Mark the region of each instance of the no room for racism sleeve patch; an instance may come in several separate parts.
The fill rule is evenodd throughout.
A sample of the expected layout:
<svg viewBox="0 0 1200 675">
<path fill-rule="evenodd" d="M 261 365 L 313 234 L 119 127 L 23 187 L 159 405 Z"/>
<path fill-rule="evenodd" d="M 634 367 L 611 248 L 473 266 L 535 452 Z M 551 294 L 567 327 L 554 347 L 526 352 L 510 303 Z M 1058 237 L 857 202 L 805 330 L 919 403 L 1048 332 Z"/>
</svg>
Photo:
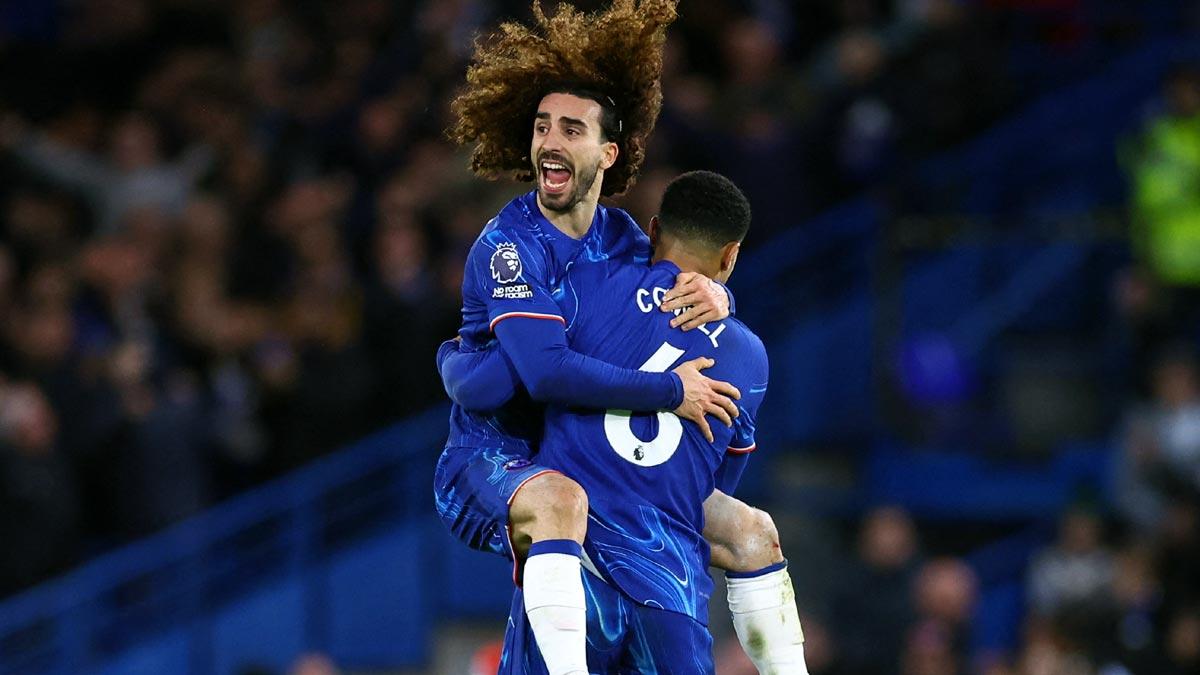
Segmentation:
<svg viewBox="0 0 1200 675">
<path fill-rule="evenodd" d="M 496 299 L 508 299 L 512 300 L 527 299 L 533 297 L 533 291 L 522 279 L 523 267 L 520 255 L 515 244 L 509 243 L 500 243 L 490 258 L 491 276 L 498 285 L 493 288 L 492 297 Z"/>
</svg>

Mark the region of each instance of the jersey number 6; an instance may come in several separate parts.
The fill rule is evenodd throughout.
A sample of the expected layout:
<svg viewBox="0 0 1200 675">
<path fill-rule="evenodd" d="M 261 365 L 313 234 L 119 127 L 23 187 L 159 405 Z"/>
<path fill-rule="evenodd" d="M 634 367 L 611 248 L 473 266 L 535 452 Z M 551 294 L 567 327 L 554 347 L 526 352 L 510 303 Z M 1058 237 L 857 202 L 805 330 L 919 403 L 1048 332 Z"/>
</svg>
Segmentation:
<svg viewBox="0 0 1200 675">
<path fill-rule="evenodd" d="M 631 410 L 607 410 L 604 419 L 604 427 L 607 440 L 616 453 L 629 462 L 645 467 L 650 467 L 665 463 L 676 451 L 682 438 L 682 424 L 677 416 L 669 412 L 656 412 L 659 427 L 657 435 L 651 440 L 643 441 L 634 434 L 631 425 Z M 639 369 L 645 372 L 665 372 L 686 352 L 664 342 L 659 348 Z"/>
</svg>

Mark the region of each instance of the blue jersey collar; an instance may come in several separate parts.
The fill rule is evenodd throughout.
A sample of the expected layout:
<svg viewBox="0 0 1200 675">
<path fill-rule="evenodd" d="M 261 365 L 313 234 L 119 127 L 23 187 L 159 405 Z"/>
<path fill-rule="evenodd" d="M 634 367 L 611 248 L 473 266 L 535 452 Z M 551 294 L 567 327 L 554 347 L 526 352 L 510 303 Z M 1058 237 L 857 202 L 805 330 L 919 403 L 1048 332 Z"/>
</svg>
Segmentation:
<svg viewBox="0 0 1200 675">
<path fill-rule="evenodd" d="M 662 270 L 670 273 L 673 278 L 680 274 L 682 270 L 673 262 L 667 259 L 663 259 L 655 263 L 650 268 L 655 271 Z"/>
<path fill-rule="evenodd" d="M 526 217 L 536 226 L 549 234 L 565 238 L 574 239 L 560 230 L 549 221 L 542 212 L 537 203 L 537 191 L 533 190 L 520 197 L 519 200 Z M 605 207 L 598 204 L 592 223 L 588 231 L 578 241 L 584 241 L 599 230 L 598 226 L 607 215 Z"/>
</svg>

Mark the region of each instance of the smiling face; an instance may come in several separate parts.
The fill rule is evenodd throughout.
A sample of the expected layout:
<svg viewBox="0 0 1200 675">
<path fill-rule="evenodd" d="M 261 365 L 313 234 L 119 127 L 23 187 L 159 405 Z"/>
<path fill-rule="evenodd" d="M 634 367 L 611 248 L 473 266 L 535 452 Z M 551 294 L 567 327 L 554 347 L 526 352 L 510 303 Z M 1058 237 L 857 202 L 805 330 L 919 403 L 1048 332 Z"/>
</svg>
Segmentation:
<svg viewBox="0 0 1200 675">
<path fill-rule="evenodd" d="M 546 209 L 557 212 L 570 212 L 595 190 L 597 194 L 603 179 L 603 171 L 614 164 L 618 152 L 616 144 L 606 140 L 601 127 L 602 106 L 593 100 L 563 93 L 553 93 L 544 97 L 540 103 L 534 122 L 530 156 L 534 164 L 539 200 Z"/>
</svg>

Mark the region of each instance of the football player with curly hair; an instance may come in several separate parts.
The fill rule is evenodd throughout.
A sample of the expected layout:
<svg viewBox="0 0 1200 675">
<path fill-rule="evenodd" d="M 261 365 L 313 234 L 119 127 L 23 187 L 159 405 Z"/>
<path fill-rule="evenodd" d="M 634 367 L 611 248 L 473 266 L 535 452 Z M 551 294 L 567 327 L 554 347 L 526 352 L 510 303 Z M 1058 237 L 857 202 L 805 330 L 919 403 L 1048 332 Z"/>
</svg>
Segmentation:
<svg viewBox="0 0 1200 675">
<path fill-rule="evenodd" d="M 610 260 L 649 263 L 650 240 L 626 212 L 599 205 L 599 197 L 623 193 L 635 180 L 661 106 L 661 71 L 666 29 L 676 17 L 676 0 L 615 0 L 608 10 L 587 14 L 563 4 L 549 17 L 535 1 L 533 27 L 509 22 L 478 42 L 465 87 L 453 102 L 452 140 L 472 147 L 471 168 L 478 176 L 533 181 L 536 189 L 513 200 L 488 223 L 470 251 L 463 281 L 463 328 L 438 353 L 439 368 L 452 399 L 451 431 L 435 475 L 436 510 L 452 532 L 469 546 L 508 557 L 514 562 L 514 581 L 522 585 L 524 612 L 549 674 L 587 673 L 586 608 L 581 568 L 588 522 L 588 494 L 572 478 L 536 463 L 543 404 L 635 411 L 671 410 L 696 424 L 710 443 L 715 438 L 706 415 L 733 427 L 741 394 L 734 386 L 703 376 L 712 359 L 696 358 L 669 371 L 617 367 L 571 350 L 556 292 L 572 263 Z M 746 582 L 729 584 L 737 629 L 755 662 L 780 664 L 762 672 L 805 672 L 786 663 L 803 649 L 794 603 L 781 611 L 780 597 L 791 597 L 791 585 L 771 517 L 717 490 L 703 504 L 713 564 Z M 684 273 L 656 299 L 664 312 L 676 312 L 670 326 L 690 331 L 730 316 L 730 297 L 723 286 L 697 273 Z M 749 448 L 730 449 L 719 486 L 731 490 L 739 477 Z M 652 607 L 655 598 L 634 598 Z"/>
</svg>

